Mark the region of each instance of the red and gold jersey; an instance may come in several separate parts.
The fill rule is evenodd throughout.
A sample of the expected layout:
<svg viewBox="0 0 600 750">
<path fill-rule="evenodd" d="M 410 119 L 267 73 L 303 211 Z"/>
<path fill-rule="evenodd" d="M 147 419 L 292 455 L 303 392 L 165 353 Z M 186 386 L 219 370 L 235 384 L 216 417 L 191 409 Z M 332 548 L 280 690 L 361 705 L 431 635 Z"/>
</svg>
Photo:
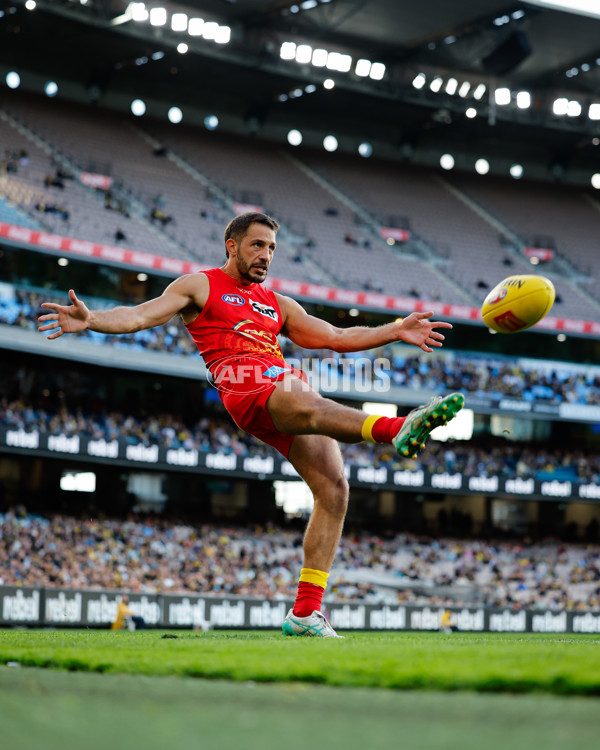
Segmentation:
<svg viewBox="0 0 600 750">
<path fill-rule="evenodd" d="M 205 272 L 209 280 L 210 290 L 206 304 L 194 321 L 186 326 L 208 367 L 212 371 L 217 364 L 226 361 L 230 363 L 239 359 L 260 357 L 284 365 L 283 355 L 277 337 L 282 327 L 282 317 L 275 293 L 258 283 L 244 285 L 240 284 L 220 269 L 216 268 Z"/>
</svg>

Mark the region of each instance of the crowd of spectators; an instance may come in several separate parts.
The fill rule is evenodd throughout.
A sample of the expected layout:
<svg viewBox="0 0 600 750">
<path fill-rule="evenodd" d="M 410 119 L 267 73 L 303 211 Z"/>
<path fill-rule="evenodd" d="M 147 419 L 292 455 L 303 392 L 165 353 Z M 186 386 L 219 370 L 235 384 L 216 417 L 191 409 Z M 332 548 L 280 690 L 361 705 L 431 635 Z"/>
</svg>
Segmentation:
<svg viewBox="0 0 600 750">
<path fill-rule="evenodd" d="M 276 455 L 275 450 L 235 426 L 231 420 L 218 416 L 205 416 L 188 425 L 183 417 L 167 413 L 138 417 L 118 411 L 87 411 L 60 406 L 52 410 L 38 406 L 23 398 L 10 401 L 0 393 L 0 427 L 29 431 L 36 430 L 43 434 L 78 436 L 89 439 L 122 440 L 130 444 L 158 445 L 167 449 L 180 448 L 207 453 L 234 454 L 238 456 Z M 458 472 L 466 476 L 499 476 L 505 478 L 557 479 L 563 481 L 600 483 L 600 454 L 564 446 L 554 448 L 550 446 L 478 439 L 469 441 L 440 442 L 430 441 L 428 448 L 414 460 L 397 455 L 391 445 L 353 444 L 340 444 L 346 465 L 384 467 L 394 470 L 426 470 L 433 474 Z"/>
<path fill-rule="evenodd" d="M 526 401 L 553 404 L 567 403 L 591 405 L 600 404 L 600 369 L 592 368 L 578 369 L 567 363 L 551 366 L 541 360 L 537 363 L 517 361 L 505 357 L 447 352 L 431 355 L 408 354 L 405 347 L 389 346 L 376 351 L 355 353 L 341 357 L 333 352 L 305 350 L 282 338 L 282 348 L 286 358 L 293 358 L 308 368 L 310 373 L 325 382 L 332 375 L 353 378 L 360 367 L 364 377 L 364 363 L 371 363 L 367 377 L 376 378 L 382 373 L 392 385 L 414 389 L 428 389 L 440 393 L 458 391 L 489 398 L 513 398 Z M 77 334 L 97 343 L 122 348 L 167 352 L 179 355 L 198 355 L 194 343 L 182 325 L 172 321 L 164 326 L 124 335 L 109 335 L 88 331 Z M 64 297 L 52 292 L 47 294 L 17 289 L 14 298 L 0 298 L 0 323 L 36 329 L 41 301 L 56 301 L 64 303 Z M 105 302 L 106 307 L 115 303 Z M 373 365 L 378 358 L 378 367 Z"/>
<path fill-rule="evenodd" d="M 293 598 L 302 561 L 302 532 L 273 526 L 247 528 L 206 525 L 197 526 L 165 519 L 131 517 L 121 520 L 55 515 L 44 517 L 29 514 L 21 507 L 0 514 L 0 585 L 106 589 L 120 589 L 143 593 L 187 593 L 254 596 L 270 599 Z M 328 601 L 399 604 L 410 603 L 440 606 L 471 604 L 503 607 L 583 610 L 600 608 L 600 546 L 567 545 L 553 540 L 542 543 L 434 539 L 401 534 L 383 536 L 362 532 L 343 535 L 330 579 Z"/>
</svg>

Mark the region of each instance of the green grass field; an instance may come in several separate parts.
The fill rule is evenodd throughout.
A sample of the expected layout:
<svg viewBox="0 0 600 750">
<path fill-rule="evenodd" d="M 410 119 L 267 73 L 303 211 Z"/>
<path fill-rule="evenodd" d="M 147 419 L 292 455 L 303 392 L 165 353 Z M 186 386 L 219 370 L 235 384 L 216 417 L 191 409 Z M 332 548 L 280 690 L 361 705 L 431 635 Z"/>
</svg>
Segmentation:
<svg viewBox="0 0 600 750">
<path fill-rule="evenodd" d="M 184 632 L 33 631 L 0 631 L 0 675 L 0 746 L 5 750 L 78 746 L 95 749 L 125 745 L 128 736 L 141 748 L 171 747 L 260 748 L 278 743 L 286 750 L 306 748 L 305 727 L 322 743 L 344 748 L 383 747 L 476 749 L 529 748 L 590 750 L 600 745 L 600 641 L 597 637 L 418 633 L 348 633 L 345 640 L 290 639 L 273 632 Z"/>
</svg>

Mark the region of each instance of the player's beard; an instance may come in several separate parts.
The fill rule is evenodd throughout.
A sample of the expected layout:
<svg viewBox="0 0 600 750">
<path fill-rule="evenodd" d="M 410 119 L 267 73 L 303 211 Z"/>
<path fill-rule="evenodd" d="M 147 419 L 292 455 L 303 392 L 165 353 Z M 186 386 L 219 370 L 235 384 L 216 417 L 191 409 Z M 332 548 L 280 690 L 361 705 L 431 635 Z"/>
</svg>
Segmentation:
<svg viewBox="0 0 600 750">
<path fill-rule="evenodd" d="M 242 255 L 240 246 L 238 244 L 238 251 L 236 255 L 236 261 L 237 269 L 241 276 L 252 283 L 262 283 L 265 281 L 268 271 L 268 265 L 264 266 L 265 270 L 264 274 L 260 273 L 256 267 L 257 266 L 263 266 L 263 263 L 256 263 L 251 266 Z"/>
</svg>

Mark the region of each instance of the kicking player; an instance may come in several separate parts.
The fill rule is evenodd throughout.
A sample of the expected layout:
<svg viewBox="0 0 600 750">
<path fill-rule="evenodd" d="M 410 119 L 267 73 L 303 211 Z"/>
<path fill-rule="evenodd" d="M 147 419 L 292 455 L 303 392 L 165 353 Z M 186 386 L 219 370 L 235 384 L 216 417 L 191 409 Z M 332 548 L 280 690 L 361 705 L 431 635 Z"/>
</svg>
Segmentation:
<svg viewBox="0 0 600 750">
<path fill-rule="evenodd" d="M 173 316 L 179 314 L 204 359 L 224 405 L 238 426 L 274 447 L 289 460 L 314 494 L 314 506 L 303 540 L 304 559 L 296 599 L 282 626 L 286 635 L 339 637 L 321 612 L 322 598 L 340 538 L 348 502 L 348 488 L 340 449 L 336 441 L 391 443 L 402 456 L 417 456 L 430 432 L 456 415 L 465 402 L 461 393 L 433 399 L 404 418 L 377 417 L 336 403 L 310 388 L 304 373 L 286 365 L 276 336 L 281 332 L 299 346 L 310 349 L 328 349 L 340 353 L 366 350 L 399 341 L 415 345 L 428 353 L 441 346 L 445 336 L 436 329 L 452 328 L 451 323 L 432 321 L 433 312 L 414 313 L 403 319 L 374 328 L 364 327 L 339 328 L 308 314 L 296 301 L 263 287 L 276 247 L 277 222 L 265 214 L 252 212 L 234 217 L 225 230 L 226 263 L 220 268 L 183 276 L 172 282 L 159 297 L 133 307 L 117 307 L 104 311 L 89 310 L 73 291 L 69 290 L 70 306 L 42 303 L 50 312 L 39 317 L 41 331 L 53 340 L 66 333 L 87 329 L 110 334 L 129 333 L 167 323 Z"/>
</svg>

